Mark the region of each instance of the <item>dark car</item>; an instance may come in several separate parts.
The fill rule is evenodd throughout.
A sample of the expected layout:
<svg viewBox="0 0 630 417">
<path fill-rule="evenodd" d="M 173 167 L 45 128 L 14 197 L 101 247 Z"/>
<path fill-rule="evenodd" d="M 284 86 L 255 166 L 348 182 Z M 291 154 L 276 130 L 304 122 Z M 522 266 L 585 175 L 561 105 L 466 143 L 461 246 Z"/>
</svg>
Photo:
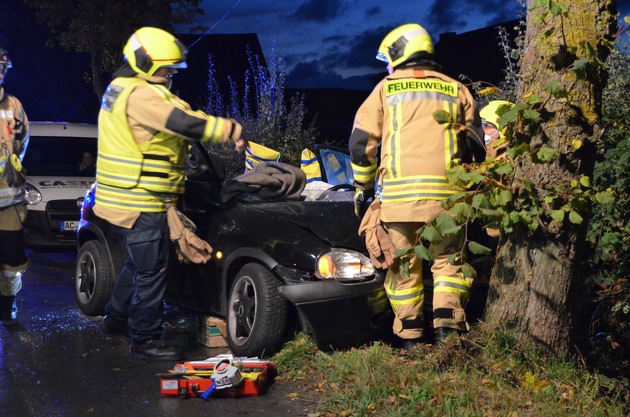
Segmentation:
<svg viewBox="0 0 630 417">
<path fill-rule="evenodd" d="M 197 233 L 211 244 L 214 250 L 212 259 L 206 264 L 181 264 L 172 255 L 168 274 L 167 301 L 199 310 L 225 319 L 227 324 L 227 343 L 235 356 L 256 356 L 269 355 L 277 351 L 297 327 L 312 336 L 320 350 L 343 349 L 362 344 L 391 331 L 392 313 L 383 286 L 384 276 L 372 267 L 362 238 L 357 235 L 359 221 L 353 213 L 353 185 L 340 183 L 338 178 L 347 178 L 349 172 L 347 152 L 331 147 L 319 146 L 316 150 L 325 180 L 333 186 L 316 197 L 303 198 L 299 201 L 271 201 L 244 195 L 226 202 L 220 201 L 224 170 L 222 161 L 199 144 L 193 144 L 189 157 L 199 169 L 197 174 L 188 177 L 183 211 L 197 226 Z M 84 201 L 78 234 L 78 251 L 75 278 L 76 297 L 79 307 L 85 315 L 100 315 L 111 294 L 117 276 L 127 256 L 124 246 L 112 231 L 110 225 L 93 213 L 94 196 L 92 188 Z"/>
</svg>

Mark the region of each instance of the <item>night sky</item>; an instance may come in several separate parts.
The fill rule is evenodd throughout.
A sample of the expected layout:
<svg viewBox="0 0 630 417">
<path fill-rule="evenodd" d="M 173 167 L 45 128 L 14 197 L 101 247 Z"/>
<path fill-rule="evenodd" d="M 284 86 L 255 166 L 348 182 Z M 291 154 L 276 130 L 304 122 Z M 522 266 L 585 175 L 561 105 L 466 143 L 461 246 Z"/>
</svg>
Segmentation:
<svg viewBox="0 0 630 417">
<path fill-rule="evenodd" d="M 199 22 L 209 28 L 214 27 L 210 33 L 232 33 L 257 32 L 264 54 L 269 56 L 273 51 L 286 62 L 288 72 L 287 85 L 291 87 L 348 87 L 356 85 L 358 81 L 354 76 L 382 72 L 383 64 L 375 59 L 376 52 L 382 39 L 390 30 L 404 23 L 418 23 L 427 29 L 436 43 L 441 33 L 450 32 L 462 33 L 518 19 L 525 11 L 519 0 L 398 0 L 387 2 L 380 0 L 279 0 L 269 1 L 247 0 L 205 0 L 206 16 Z M 618 7 L 622 15 L 630 15 L 630 0 L 619 0 Z"/>
</svg>

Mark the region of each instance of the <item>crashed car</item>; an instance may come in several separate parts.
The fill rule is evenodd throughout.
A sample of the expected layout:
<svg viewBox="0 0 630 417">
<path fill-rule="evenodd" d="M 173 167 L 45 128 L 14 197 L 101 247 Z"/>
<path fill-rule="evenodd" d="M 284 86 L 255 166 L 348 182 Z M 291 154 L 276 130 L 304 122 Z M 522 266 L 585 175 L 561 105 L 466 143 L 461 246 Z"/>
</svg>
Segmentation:
<svg viewBox="0 0 630 417">
<path fill-rule="evenodd" d="M 338 181 L 350 172 L 347 152 L 327 146 L 315 147 L 324 181 L 328 180 L 328 189 L 317 194 L 306 193 L 298 200 L 266 199 L 246 194 L 225 201 L 221 199 L 225 172 L 222 160 L 196 142 L 190 147 L 189 164 L 197 167 L 196 172 L 187 177 L 183 211 L 197 225 L 197 233 L 215 249 L 212 258 L 207 264 L 180 263 L 172 255 L 168 272 L 167 301 L 225 319 L 227 326 L 227 342 L 234 356 L 264 356 L 277 352 L 297 328 L 310 335 L 321 350 L 343 349 L 359 345 L 391 332 L 393 315 L 383 288 L 384 276 L 372 267 L 363 239 L 357 235 L 359 224 L 353 210 L 353 185 Z M 101 315 L 128 254 L 108 223 L 93 213 L 94 193 L 94 187 L 85 197 L 77 238 L 78 252 L 75 271 L 75 293 L 78 306 L 85 315 Z"/>
</svg>

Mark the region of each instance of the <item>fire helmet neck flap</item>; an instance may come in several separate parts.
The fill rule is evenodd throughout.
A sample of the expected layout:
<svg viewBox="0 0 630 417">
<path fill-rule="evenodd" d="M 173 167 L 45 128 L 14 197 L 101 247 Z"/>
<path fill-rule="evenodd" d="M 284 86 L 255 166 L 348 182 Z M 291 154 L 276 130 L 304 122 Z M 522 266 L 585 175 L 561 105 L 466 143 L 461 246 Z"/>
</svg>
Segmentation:
<svg viewBox="0 0 630 417">
<path fill-rule="evenodd" d="M 178 68 L 187 68 L 186 60 L 187 50 L 185 46 L 176 38 L 171 34 L 161 29 L 152 27 L 144 27 L 137 30 L 129 39 L 124 47 L 123 52 L 126 61 L 135 72 L 151 76 L 161 67 Z"/>
<path fill-rule="evenodd" d="M 405 24 L 394 29 L 384 38 L 379 47 L 376 58 L 382 61 L 387 62 L 394 68 L 407 61 L 414 55 L 419 53 L 423 53 L 431 57 L 434 53 L 434 47 L 430 36 L 426 30 L 421 26 L 417 24 Z"/>
</svg>

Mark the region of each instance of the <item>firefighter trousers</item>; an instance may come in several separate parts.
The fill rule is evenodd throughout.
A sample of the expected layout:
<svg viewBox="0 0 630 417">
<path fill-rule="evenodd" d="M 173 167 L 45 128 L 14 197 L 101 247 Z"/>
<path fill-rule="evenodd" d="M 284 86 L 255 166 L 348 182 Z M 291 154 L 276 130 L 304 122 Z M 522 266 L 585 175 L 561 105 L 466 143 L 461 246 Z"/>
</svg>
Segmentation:
<svg viewBox="0 0 630 417">
<path fill-rule="evenodd" d="M 12 206 L 0 208 L 0 295 L 5 296 L 12 296 L 17 294 L 22 288 L 22 281 L 21 277 L 30 265 L 30 261 L 26 254 L 22 225 L 27 212 L 25 205 L 15 205 Z"/>
<path fill-rule="evenodd" d="M 433 324 L 434 328 L 445 327 L 461 330 L 467 330 L 468 326 L 463 308 L 470 295 L 472 284 L 472 279 L 465 279 L 461 273 L 462 263 L 450 264 L 446 261 L 451 255 L 461 251 L 461 240 L 456 237 L 445 237 L 441 242 L 428 246 L 434 258 L 434 262 L 431 269 L 433 281 L 433 307 L 434 317 Z M 396 265 L 388 270 L 384 285 L 395 315 L 392 332 L 401 338 L 406 339 L 420 338 L 423 334 L 423 309 L 425 298 L 425 292 L 422 274 L 422 260 L 411 251 L 409 274 L 404 274 Z M 416 232 L 425 223 L 417 222 L 388 222 L 383 225 L 388 232 L 394 246 L 398 250 L 412 247 L 419 244 Z"/>
<path fill-rule="evenodd" d="M 131 229 L 113 226 L 114 231 L 122 238 L 129 255 L 116 283 L 111 299 L 105 307 L 105 311 L 108 316 L 116 321 L 128 324 L 130 337 L 133 342 L 142 343 L 152 339 L 161 339 L 163 330 L 163 319 L 164 307 L 163 300 L 166 287 L 166 273 L 169 250 L 169 233 L 165 213 L 142 213 Z"/>
</svg>

